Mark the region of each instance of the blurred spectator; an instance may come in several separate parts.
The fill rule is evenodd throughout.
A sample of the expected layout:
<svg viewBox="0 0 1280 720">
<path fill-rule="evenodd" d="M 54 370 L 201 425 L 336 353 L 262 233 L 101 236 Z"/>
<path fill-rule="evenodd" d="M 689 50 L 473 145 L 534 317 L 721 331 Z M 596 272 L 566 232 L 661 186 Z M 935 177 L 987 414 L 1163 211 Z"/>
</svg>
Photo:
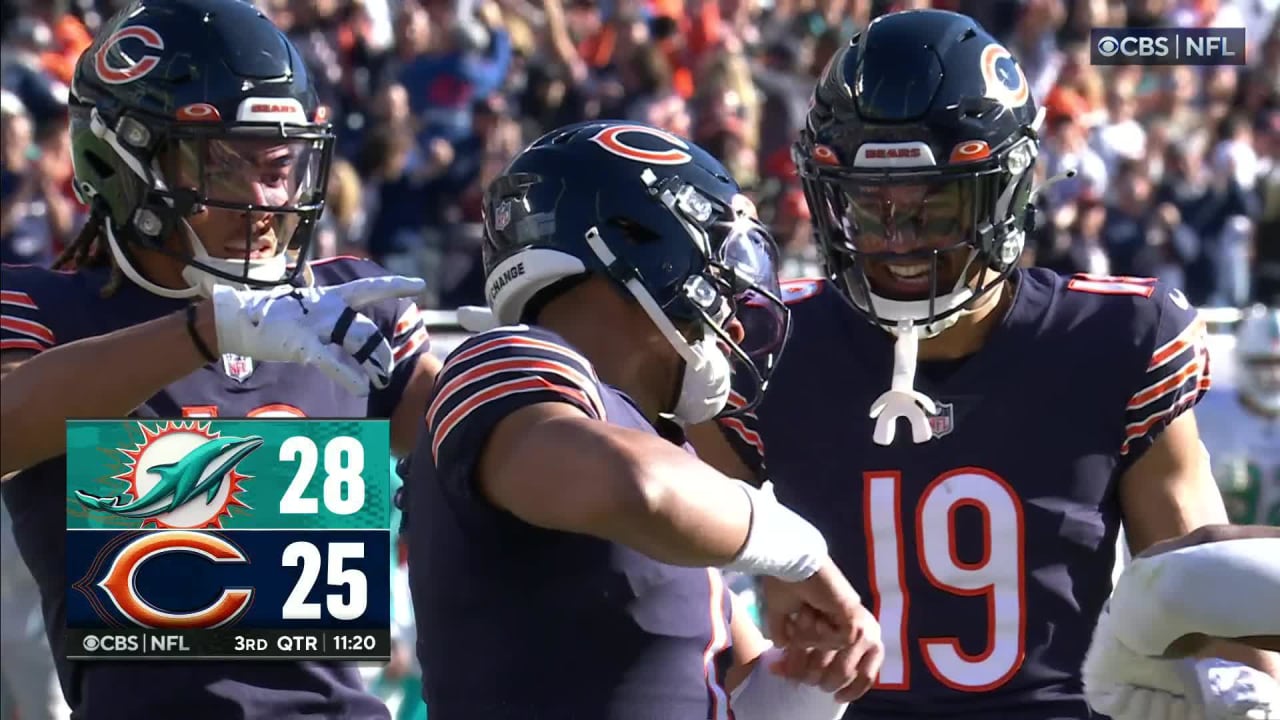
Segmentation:
<svg viewBox="0 0 1280 720">
<path fill-rule="evenodd" d="M 1280 251 L 1261 239 L 1259 224 L 1275 221 L 1275 130 L 1267 123 L 1280 106 L 1280 49 L 1275 0 L 572 0 L 255 0 L 298 44 L 336 123 L 339 160 L 330 176 L 330 208 L 317 232 L 319 253 L 357 252 L 432 281 L 428 305 L 480 300 L 474 252 L 483 186 L 520 147 L 551 127 L 598 116 L 648 121 L 705 145 L 728 166 L 778 232 L 793 270 L 817 269 L 790 154 L 790 145 L 803 124 L 813 81 L 837 48 L 878 14 L 931 5 L 971 13 L 1005 41 L 1018 58 L 1046 115 L 1040 167 L 1046 180 L 1075 175 L 1043 190 L 1042 224 L 1028 244 L 1027 258 L 1059 267 L 1154 273 L 1178 281 L 1195 301 L 1237 304 L 1280 282 Z M 48 128 L 65 116 L 66 84 L 75 57 L 119 0 L 1 0 L 5 5 L 0 74 L 6 94 L 3 195 L 5 260 L 45 262 L 84 214 L 68 188 L 63 149 Z M 1248 26 L 1247 67 L 1095 67 L 1088 61 L 1091 26 Z"/>
<path fill-rule="evenodd" d="M 1153 196 L 1152 183 L 1135 161 L 1126 161 L 1119 165 L 1112 202 L 1108 205 L 1100 232 L 1103 246 L 1108 256 L 1111 273 L 1119 275 L 1163 277 L 1171 281 L 1175 287 L 1186 287 L 1181 267 L 1193 259 L 1197 249 L 1194 235 L 1182 225 L 1180 212 L 1177 206 L 1163 199 L 1157 208 Z"/>
<path fill-rule="evenodd" d="M 1092 147 L 1105 163 L 1108 174 L 1114 174 L 1121 159 L 1140 160 L 1146 155 L 1147 132 L 1136 116 L 1137 105 L 1131 85 L 1114 84 L 1108 88 L 1106 96 L 1106 118 L 1094 128 Z"/>
<path fill-rule="evenodd" d="M 1231 174 L 1226 172 L 1213 173 L 1207 166 L 1205 132 L 1200 132 L 1180 143 L 1170 145 L 1166 154 L 1163 177 L 1156 194 L 1156 203 L 1168 203 L 1176 208 L 1182 220 L 1198 238 L 1201 248 L 1197 258 L 1188 262 L 1185 287 L 1189 299 L 1194 303 L 1241 305 L 1248 299 L 1250 276 L 1248 261 L 1251 238 L 1251 217 L 1257 217 L 1257 199 L 1243 189 Z"/>
<path fill-rule="evenodd" d="M 357 246 L 357 238 L 361 237 L 366 216 L 364 204 L 362 181 L 356 168 L 345 160 L 337 159 L 331 168 L 326 199 L 326 212 L 321 218 L 317 231 L 315 254 L 320 257 L 363 253 Z"/>
<path fill-rule="evenodd" d="M 1072 172 L 1075 176 L 1050 184 L 1045 190 L 1050 206 L 1059 207 L 1074 202 L 1083 195 L 1103 196 L 1108 188 L 1108 176 L 1106 164 L 1099 154 L 1089 145 L 1087 130 L 1077 115 L 1068 113 L 1051 114 L 1042 149 L 1042 156 L 1048 178 L 1056 178 Z"/>
<path fill-rule="evenodd" d="M 77 227 L 79 209 L 71 194 L 70 144 L 65 121 L 46 120 L 33 138 L 33 120 L 21 102 L 11 93 L 5 90 L 0 105 L 0 134 L 3 138 L 2 160 L 3 166 L 0 170 L 0 261 L 15 264 L 50 262 Z"/>
<path fill-rule="evenodd" d="M 27 109 L 33 121 L 38 125 L 56 119 L 65 113 L 68 97 L 68 87 L 45 63 L 45 54 L 55 50 L 53 34 L 47 22 L 36 16 L 23 16 L 12 22 L 6 31 L 0 55 L 0 84 L 18 98 Z"/>
</svg>

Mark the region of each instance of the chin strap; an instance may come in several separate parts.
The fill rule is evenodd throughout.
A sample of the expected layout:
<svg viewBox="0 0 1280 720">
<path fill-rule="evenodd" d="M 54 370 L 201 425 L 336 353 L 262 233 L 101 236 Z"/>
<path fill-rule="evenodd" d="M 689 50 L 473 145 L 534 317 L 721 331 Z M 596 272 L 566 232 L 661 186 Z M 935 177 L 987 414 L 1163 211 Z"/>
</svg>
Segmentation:
<svg viewBox="0 0 1280 720">
<path fill-rule="evenodd" d="M 913 325 L 911 321 L 902 321 L 894 332 L 896 339 L 894 349 L 894 368 L 890 389 L 879 397 L 872 405 L 869 416 L 877 421 L 873 437 L 877 444 L 886 446 L 893 443 L 899 418 L 907 418 L 912 430 L 912 439 L 917 444 L 925 443 L 933 438 L 933 431 L 929 416 L 937 413 L 936 403 L 926 395 L 914 389 L 914 378 L 916 370 L 919 340 L 919 328 Z"/>
</svg>

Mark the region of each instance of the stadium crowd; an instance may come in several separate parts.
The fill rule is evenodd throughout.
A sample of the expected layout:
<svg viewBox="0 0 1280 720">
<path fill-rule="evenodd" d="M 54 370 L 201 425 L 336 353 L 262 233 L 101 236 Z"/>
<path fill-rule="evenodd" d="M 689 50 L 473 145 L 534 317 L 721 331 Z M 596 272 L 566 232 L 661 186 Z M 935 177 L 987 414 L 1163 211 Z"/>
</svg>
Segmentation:
<svg viewBox="0 0 1280 720">
<path fill-rule="evenodd" d="M 370 256 L 395 272 L 428 279 L 424 307 L 445 309 L 484 302 L 479 258 L 481 189 L 524 144 L 549 128 L 590 117 L 640 119 L 695 140 L 718 156 L 750 192 L 785 253 L 787 276 L 818 273 L 806 204 L 790 159 L 790 145 L 804 119 L 814 79 L 837 47 L 879 13 L 933 5 L 972 14 L 1014 51 L 1047 114 L 1039 172 L 1045 179 L 1074 169 L 1075 177 L 1051 184 L 1040 197 L 1039 220 L 1023 261 L 1067 272 L 1154 276 L 1180 287 L 1195 305 L 1236 307 L 1280 297 L 1280 244 L 1264 240 L 1280 232 L 1280 33 L 1273 29 L 1278 0 L 554 0 L 258 0 L 257 5 L 290 34 L 314 69 L 323 101 L 332 109 L 339 138 L 318 253 Z M 72 189 L 66 106 L 72 67 L 98 25 L 122 4 L 116 0 L 3 0 L 3 54 L 0 69 L 0 258 L 6 263 L 51 263 L 88 215 Z M 37 596 L 6 531 L 3 535 L 2 720 L 65 717 L 51 665 L 38 657 L 43 636 Z M 1098 67 L 1090 63 L 1089 29 L 1106 26 L 1246 27 L 1248 65 L 1238 67 Z M 402 617 L 404 643 L 390 666 L 369 671 L 388 697 L 403 697 L 401 719 L 426 717 L 413 681 L 412 618 Z M 408 613 L 407 590 L 402 590 L 398 614 Z"/>
</svg>

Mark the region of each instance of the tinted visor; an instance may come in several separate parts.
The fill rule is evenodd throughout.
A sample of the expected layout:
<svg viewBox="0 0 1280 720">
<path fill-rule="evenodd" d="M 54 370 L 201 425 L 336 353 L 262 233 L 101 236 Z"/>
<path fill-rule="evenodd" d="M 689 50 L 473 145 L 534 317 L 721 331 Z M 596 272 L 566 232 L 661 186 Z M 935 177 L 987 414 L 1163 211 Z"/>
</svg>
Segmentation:
<svg viewBox="0 0 1280 720">
<path fill-rule="evenodd" d="M 745 328 L 745 336 L 739 346 L 748 356 L 757 361 L 779 352 L 786 338 L 787 320 L 785 309 L 778 301 L 781 297 L 778 273 L 779 261 L 776 245 L 764 226 L 753 220 L 744 219 L 732 224 L 717 247 L 715 237 L 712 238 L 715 258 L 714 263 L 733 273 L 737 281 L 732 297 L 734 312 Z"/>
<path fill-rule="evenodd" d="M 705 272 L 686 278 L 681 295 L 663 311 L 683 325 L 690 340 L 697 340 L 699 324 L 706 322 L 727 342 L 726 327 L 735 318 L 747 325 L 749 314 L 751 326 L 742 342 L 735 344 L 734 352 L 745 355 L 767 372 L 787 335 L 788 317 L 780 298 L 778 250 L 767 228 L 751 214 L 722 207 L 719 217 L 701 226 L 688 214 L 677 211 L 695 234 L 705 234 L 708 255 Z M 749 306 L 757 309 L 748 314 L 740 311 Z"/>
<path fill-rule="evenodd" d="M 308 214 L 317 213 L 323 206 L 326 176 L 323 171 L 327 153 L 323 142 L 311 139 L 272 137 L 231 137 L 225 135 L 188 137 L 172 141 L 164 154 L 164 175 L 175 190 L 194 192 L 196 205 L 246 213 L 246 240 L 254 233 L 255 224 L 269 220 L 274 224 L 277 237 L 287 240 L 292 237 L 298 225 Z M 275 251 L 282 252 L 287 246 L 287 242 L 279 242 Z"/>
<path fill-rule="evenodd" d="M 844 228 L 849 250 L 856 253 L 905 255 L 951 249 L 970 242 L 977 222 L 976 183 L 974 177 L 899 184 L 882 184 L 851 181 L 825 181 L 828 209 L 833 219 Z"/>
</svg>

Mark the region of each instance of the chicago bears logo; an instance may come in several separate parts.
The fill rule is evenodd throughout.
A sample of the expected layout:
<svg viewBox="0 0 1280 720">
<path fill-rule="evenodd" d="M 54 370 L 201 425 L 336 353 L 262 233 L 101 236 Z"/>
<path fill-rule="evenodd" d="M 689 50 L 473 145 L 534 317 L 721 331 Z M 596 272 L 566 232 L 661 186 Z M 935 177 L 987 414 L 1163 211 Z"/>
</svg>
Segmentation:
<svg viewBox="0 0 1280 720">
<path fill-rule="evenodd" d="M 990 44 L 985 47 L 980 57 L 980 70 L 985 84 L 986 96 L 996 100 L 1011 109 L 1022 107 L 1030 100 L 1030 91 L 1029 84 L 1020 66 L 1007 50 L 1000 45 Z"/>
<path fill-rule="evenodd" d="M 692 161 L 692 155 L 688 152 L 689 146 L 685 141 L 676 136 L 661 130 L 639 125 L 612 125 L 601 130 L 589 139 L 605 150 L 620 157 L 642 163 L 658 165 L 681 165 Z M 622 136 L 630 134 L 640 134 L 659 140 L 660 144 L 668 146 L 664 149 L 646 149 L 626 142 Z"/>
<path fill-rule="evenodd" d="M 155 30 L 145 26 L 132 26 L 120 30 L 109 37 L 95 53 L 94 58 L 96 72 L 104 83 L 115 85 L 130 83 L 147 75 L 159 65 L 160 57 L 157 53 L 146 53 L 136 58 L 125 52 L 121 44 L 125 40 L 135 40 L 148 50 L 162 51 L 166 48 L 163 39 Z M 114 54 L 115 65 L 108 61 L 108 56 Z"/>
<path fill-rule="evenodd" d="M 166 610 L 142 595 L 138 587 L 137 576 L 148 562 L 161 556 L 178 553 L 195 555 L 218 564 L 246 564 L 250 562 L 244 551 L 228 540 L 215 534 L 182 530 L 164 530 L 125 536 L 104 548 L 103 556 L 119 547 L 106 573 L 100 576 L 85 576 L 71 586 L 93 599 L 92 586 L 100 587 L 119 613 L 139 627 L 161 629 L 199 629 L 221 627 L 232 624 L 247 612 L 254 598 L 254 588 L 222 588 L 217 599 L 207 606 L 196 609 Z M 96 607 L 100 616 L 112 623 L 118 622 Z"/>
</svg>

